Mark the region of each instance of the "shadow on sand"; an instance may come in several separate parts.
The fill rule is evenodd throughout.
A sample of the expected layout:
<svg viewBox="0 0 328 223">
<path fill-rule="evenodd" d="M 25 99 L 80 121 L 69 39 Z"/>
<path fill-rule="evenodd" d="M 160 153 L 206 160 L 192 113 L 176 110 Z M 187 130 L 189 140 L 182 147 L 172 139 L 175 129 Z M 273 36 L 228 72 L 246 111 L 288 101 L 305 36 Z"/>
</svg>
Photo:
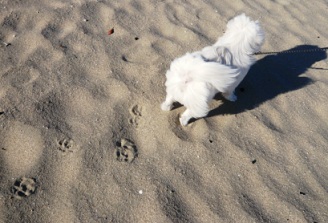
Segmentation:
<svg viewBox="0 0 328 223">
<path fill-rule="evenodd" d="M 281 53 L 274 55 L 269 55 L 257 61 L 257 63 L 252 66 L 249 72 L 241 84 L 236 89 L 236 94 L 239 99 L 235 102 L 231 102 L 225 101 L 223 104 L 209 112 L 208 117 L 225 114 L 237 114 L 246 110 L 250 110 L 271 99 L 281 94 L 299 89 L 304 87 L 312 82 L 310 78 L 301 76 L 304 73 L 316 62 L 326 59 L 327 55 L 325 51 L 320 49 L 318 46 L 308 45 L 301 45 L 288 50 L 291 51 L 307 51 L 309 52 L 286 53 Z M 218 95 L 216 98 L 222 99 L 222 95 Z M 317 69 L 326 70 L 322 68 L 315 68 Z"/>
</svg>

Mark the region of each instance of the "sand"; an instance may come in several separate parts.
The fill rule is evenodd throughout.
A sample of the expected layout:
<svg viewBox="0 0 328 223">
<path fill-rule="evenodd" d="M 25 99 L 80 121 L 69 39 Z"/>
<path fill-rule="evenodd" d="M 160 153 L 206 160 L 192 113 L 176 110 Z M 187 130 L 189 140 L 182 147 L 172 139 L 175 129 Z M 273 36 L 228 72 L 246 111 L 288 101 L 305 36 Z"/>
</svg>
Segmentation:
<svg viewBox="0 0 328 223">
<path fill-rule="evenodd" d="M 316 49 L 327 46 L 327 20 L 328 5 L 326 0 L 309 1 L 303 0 L 250 1 L 214 0 L 165 1 L 107 0 L 37 0 L 0 0 L 0 222 L 20 223 L 95 222 L 154 223 L 185 222 L 194 223 L 245 222 L 328 222 L 328 74 L 327 52 Z M 242 12 L 260 21 L 266 33 L 266 40 L 262 51 L 304 50 L 318 50 L 309 53 L 258 55 L 258 60 L 237 90 L 238 101 L 234 103 L 226 101 L 219 94 L 210 105 L 212 109 L 207 118 L 196 120 L 184 128 L 179 125 L 178 118 L 185 108 L 180 106 L 169 112 L 160 111 L 160 104 L 165 98 L 165 73 L 174 58 L 214 43 L 224 32 L 227 21 Z"/>
</svg>

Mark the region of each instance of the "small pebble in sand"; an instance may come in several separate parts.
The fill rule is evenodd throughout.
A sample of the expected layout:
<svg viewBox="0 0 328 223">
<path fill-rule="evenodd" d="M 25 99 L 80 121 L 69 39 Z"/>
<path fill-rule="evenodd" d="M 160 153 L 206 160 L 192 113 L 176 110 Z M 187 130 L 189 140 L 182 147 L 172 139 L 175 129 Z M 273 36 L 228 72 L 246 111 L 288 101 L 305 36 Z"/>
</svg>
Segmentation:
<svg viewBox="0 0 328 223">
<path fill-rule="evenodd" d="M 108 35 L 112 35 L 114 32 L 114 28 L 110 28 L 112 29 L 108 30 Z"/>
<path fill-rule="evenodd" d="M 138 192 L 140 195 L 143 194 L 143 190 L 139 190 Z"/>
</svg>

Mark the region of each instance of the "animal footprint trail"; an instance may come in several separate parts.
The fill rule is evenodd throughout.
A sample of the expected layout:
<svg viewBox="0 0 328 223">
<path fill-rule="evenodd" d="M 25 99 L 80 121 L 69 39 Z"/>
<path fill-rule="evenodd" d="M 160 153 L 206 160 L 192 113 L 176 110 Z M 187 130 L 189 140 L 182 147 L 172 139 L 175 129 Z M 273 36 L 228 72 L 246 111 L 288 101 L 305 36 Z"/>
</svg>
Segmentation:
<svg viewBox="0 0 328 223">
<path fill-rule="evenodd" d="M 23 177 L 15 181 L 14 185 L 12 188 L 12 192 L 15 198 L 21 199 L 22 198 L 27 197 L 36 192 L 36 180 L 32 178 L 29 178 Z"/>
<path fill-rule="evenodd" d="M 129 123 L 136 127 L 138 127 L 139 123 L 139 120 L 142 116 L 142 109 L 139 105 L 135 105 L 131 108 L 130 112 L 132 116 L 133 117 L 129 119 Z"/>
<path fill-rule="evenodd" d="M 125 162 L 129 163 L 133 162 L 136 157 L 138 156 L 138 152 L 136 147 L 134 143 L 132 141 L 125 139 L 121 139 L 121 142 L 118 142 L 117 145 L 118 146 L 116 150 L 116 159 L 121 162 Z"/>
</svg>

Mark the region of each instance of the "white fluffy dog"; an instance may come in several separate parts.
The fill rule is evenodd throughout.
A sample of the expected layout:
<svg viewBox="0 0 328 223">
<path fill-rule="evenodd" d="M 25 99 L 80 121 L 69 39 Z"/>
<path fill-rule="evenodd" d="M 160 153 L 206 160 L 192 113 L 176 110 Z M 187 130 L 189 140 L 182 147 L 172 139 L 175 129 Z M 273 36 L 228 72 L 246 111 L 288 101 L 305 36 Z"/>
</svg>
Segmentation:
<svg viewBox="0 0 328 223">
<path fill-rule="evenodd" d="M 162 103 L 161 108 L 167 111 L 171 109 L 174 102 L 179 102 L 187 108 L 180 118 L 180 124 L 186 126 L 191 118 L 198 118 L 205 117 L 209 111 L 208 102 L 214 97 L 216 93 L 221 92 L 226 99 L 235 102 L 237 98 L 234 93 L 235 89 L 245 77 L 250 68 L 256 61 L 254 53 L 259 51 L 264 41 L 264 33 L 260 26 L 258 21 L 253 21 L 243 13 L 228 22 L 225 34 L 212 46 L 206 47 L 200 51 L 189 53 L 181 57 L 174 60 L 166 74 L 167 79 L 165 84 L 167 93 L 166 100 Z"/>
</svg>

